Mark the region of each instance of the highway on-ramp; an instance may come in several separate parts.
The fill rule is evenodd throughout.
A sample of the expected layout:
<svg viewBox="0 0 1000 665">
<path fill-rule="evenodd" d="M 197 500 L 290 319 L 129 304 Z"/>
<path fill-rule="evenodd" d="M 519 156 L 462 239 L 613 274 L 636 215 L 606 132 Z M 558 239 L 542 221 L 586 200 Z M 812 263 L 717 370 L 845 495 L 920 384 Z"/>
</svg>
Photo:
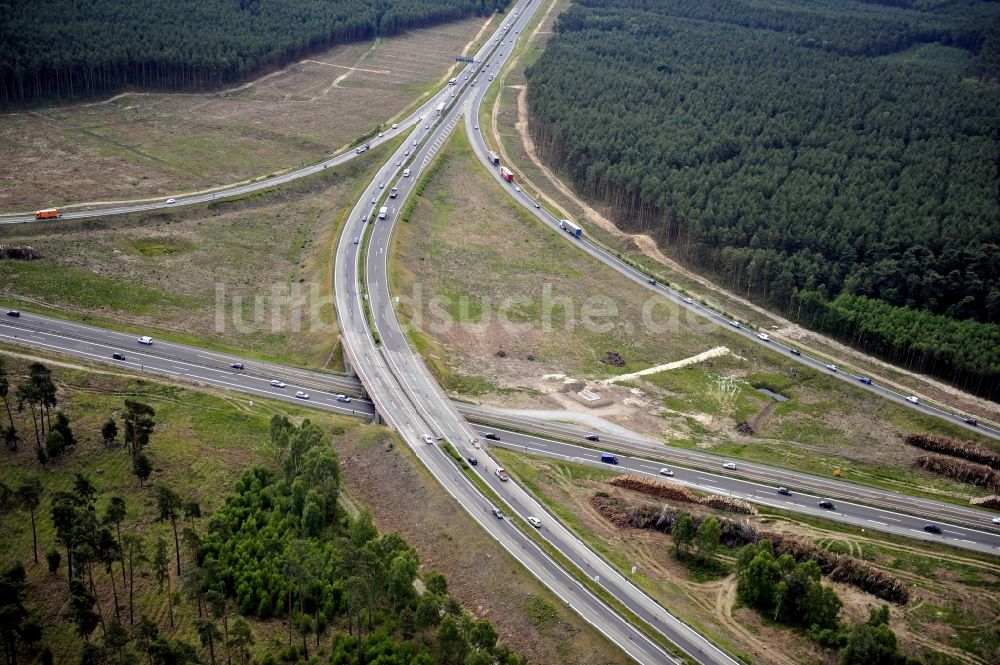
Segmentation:
<svg viewBox="0 0 1000 665">
<path fill-rule="evenodd" d="M 272 188 L 318 173 L 326 169 L 344 164 L 367 151 L 362 147 L 350 149 L 320 162 L 277 175 L 213 190 L 189 194 L 178 194 L 172 197 L 162 197 L 155 200 L 146 199 L 140 201 L 124 202 L 103 206 L 63 206 L 59 219 L 82 219 L 170 209 L 221 200 Z M 405 118 L 371 139 L 366 145 L 374 148 L 381 144 L 409 131 L 415 125 L 433 114 L 437 105 L 448 99 L 449 89 L 445 88 L 432 96 L 423 104 Z M 42 224 L 51 223 L 51 220 L 36 220 L 33 214 L 19 213 L 0 215 L 0 224 L 9 224 L 35 222 Z"/>
<path fill-rule="evenodd" d="M 810 356 L 796 348 L 773 339 L 767 334 L 749 328 L 691 297 L 658 282 L 648 274 L 627 263 L 584 235 L 575 238 L 560 227 L 560 219 L 551 213 L 513 181 L 508 182 L 501 177 L 498 165 L 491 162 L 489 147 L 478 124 L 479 111 L 483 95 L 481 91 L 465 109 L 466 131 L 475 152 L 482 164 L 513 198 L 537 218 L 578 248 L 638 284 L 667 299 L 692 316 L 685 324 L 694 324 L 706 321 L 727 329 L 746 340 L 772 350 L 815 370 L 829 374 L 859 388 L 911 409 L 946 420 L 951 423 L 994 439 L 1000 439 L 1000 428 L 975 417 L 921 401 L 916 396 L 903 393 L 863 375 L 857 375 L 837 367 L 826 360 Z"/>
<path fill-rule="evenodd" d="M 463 456 L 475 455 L 476 434 L 441 390 L 409 344 L 396 316 L 388 285 L 388 258 L 393 228 L 399 212 L 419 176 L 459 122 L 471 92 L 481 93 L 488 83 L 478 70 L 493 71 L 502 64 L 501 48 L 509 55 L 509 48 L 489 42 L 476 56 L 476 61 L 490 60 L 488 68 L 472 62 L 459 76 L 455 101 L 431 124 L 418 127 L 412 142 L 415 153 L 405 159 L 399 154 L 393 156 L 369 186 L 350 216 L 337 248 L 334 292 L 347 364 L 359 375 L 377 410 L 414 449 L 421 461 L 473 518 L 567 604 L 638 662 L 653 663 L 674 660 L 654 641 L 587 588 L 509 520 L 495 518 L 489 499 L 464 475 L 437 442 L 450 441 Z M 627 609 L 699 663 L 728 663 L 736 662 L 691 627 L 684 624 L 620 574 L 555 519 L 546 519 L 538 534 Z M 486 459 L 473 470 L 507 506 L 495 507 L 523 517 L 545 515 L 541 506 L 515 482 L 501 480 L 492 461 Z M 528 21 L 538 1 L 512 10 L 517 16 L 500 27 L 493 39 L 504 42 Z M 399 191 L 396 199 L 386 199 L 378 184 L 385 182 Z M 382 204 L 389 208 L 386 220 L 377 220 L 373 214 Z"/>
<path fill-rule="evenodd" d="M 464 454 L 475 454 L 478 436 L 443 393 L 407 341 L 396 317 L 388 285 L 387 259 L 395 216 L 419 175 L 459 121 L 463 111 L 473 118 L 490 77 L 500 68 L 511 46 L 503 45 L 504 57 L 489 45 L 479 54 L 493 59 L 487 74 L 455 87 L 454 103 L 438 118 L 429 114 L 434 101 L 450 98 L 448 87 L 424 106 L 426 117 L 408 140 L 381 169 L 350 216 L 338 247 L 335 272 L 336 300 L 348 361 L 371 395 L 375 409 L 410 443 L 431 472 L 474 518 L 537 577 L 606 636 L 639 662 L 664 662 L 673 658 L 583 585 L 509 521 L 495 518 L 488 498 L 466 479 L 436 443 L 447 438 Z M 693 659 L 703 663 L 730 663 L 735 662 L 693 629 L 677 620 L 576 538 L 553 517 L 545 517 L 539 534 L 615 599 L 678 646 Z M 135 369 L 185 375 L 194 380 L 271 397 L 279 396 L 358 416 L 361 403 L 340 401 L 335 391 L 310 389 L 306 382 L 273 378 L 276 366 L 246 362 L 241 370 L 223 354 L 204 354 L 221 366 L 193 371 L 191 366 L 159 353 L 165 344 L 135 350 L 133 337 L 125 336 L 131 341 L 120 362 Z M 545 515 L 544 509 L 518 485 L 495 476 L 495 464 L 486 460 L 477 469 L 483 481 L 520 517 Z M 393 183 L 401 192 L 386 221 L 374 221 L 378 202 L 387 203 L 379 183 Z M 539 2 L 521 8 L 522 15 L 498 31 L 496 38 L 504 42 L 521 29 Z M 167 204 L 145 204 L 138 206 L 66 214 L 83 217 L 163 208 Z M 250 191 L 234 188 L 183 201 L 197 203 Z M 295 179 L 292 173 L 245 187 L 265 188 Z M 52 350 L 86 355 L 91 353 L 64 342 L 62 348 L 53 343 Z M 326 162 L 299 171 L 297 177 L 321 171 Z M 461 75 L 476 78 L 479 65 L 471 63 Z M 635 281 L 647 281 L 645 275 L 622 263 L 621 270 L 632 270 Z M 328 161 L 331 165 L 354 157 L 352 152 Z M 644 461 L 630 459 L 627 463 L 640 468 Z M 410 177 L 401 177 L 402 168 L 411 168 Z M 362 230 L 371 223 L 370 241 Z M 341 378 L 327 377 L 333 387 Z M 738 329 L 744 334 L 756 337 L 754 332 Z M 413 157 L 402 154 L 416 148 Z M 681 296 L 659 288 L 669 296 Z M 353 238 L 365 239 L 356 245 Z"/>
<path fill-rule="evenodd" d="M 600 442 L 587 441 L 586 436 L 599 433 L 561 422 L 547 422 L 534 417 L 485 406 L 453 402 L 460 415 L 475 424 L 478 435 L 491 431 L 501 436 L 501 442 L 492 445 L 630 472 L 656 473 L 665 466 L 676 474 L 670 479 L 701 490 L 740 497 L 753 502 L 887 532 L 993 554 L 1000 554 L 1000 527 L 990 522 L 997 513 L 910 495 L 736 459 L 734 472 L 721 469 L 725 458 L 700 450 L 671 447 L 654 438 L 616 432 L 599 432 Z M 136 335 L 24 312 L 18 318 L 0 317 L 0 340 L 143 372 L 290 402 L 304 402 L 294 394 L 301 391 L 309 395 L 308 405 L 360 417 L 374 417 L 373 403 L 360 398 L 364 392 L 358 379 L 326 372 L 246 359 L 237 355 L 212 351 L 157 339 L 149 346 L 138 343 Z M 620 467 L 601 465 L 598 460 L 601 449 L 619 455 Z M 833 500 L 837 509 L 831 512 L 816 507 L 820 498 Z M 942 534 L 926 533 L 922 527 L 933 522 L 942 528 Z M 794 492 L 791 497 L 778 496 L 774 491 L 782 485 Z M 112 358 L 115 353 L 125 356 L 123 361 Z"/>
</svg>

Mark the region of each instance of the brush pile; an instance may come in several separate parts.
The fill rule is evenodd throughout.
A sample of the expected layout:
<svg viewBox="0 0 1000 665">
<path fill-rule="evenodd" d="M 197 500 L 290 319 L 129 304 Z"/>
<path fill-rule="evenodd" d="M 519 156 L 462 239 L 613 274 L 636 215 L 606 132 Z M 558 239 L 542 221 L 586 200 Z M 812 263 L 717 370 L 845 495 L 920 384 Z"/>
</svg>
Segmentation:
<svg viewBox="0 0 1000 665">
<path fill-rule="evenodd" d="M 964 442 L 945 437 L 920 434 L 909 434 L 904 440 L 906 444 L 933 452 L 960 458 L 988 466 L 996 470 L 1000 470 L 1000 454 L 972 443 Z"/>
</svg>

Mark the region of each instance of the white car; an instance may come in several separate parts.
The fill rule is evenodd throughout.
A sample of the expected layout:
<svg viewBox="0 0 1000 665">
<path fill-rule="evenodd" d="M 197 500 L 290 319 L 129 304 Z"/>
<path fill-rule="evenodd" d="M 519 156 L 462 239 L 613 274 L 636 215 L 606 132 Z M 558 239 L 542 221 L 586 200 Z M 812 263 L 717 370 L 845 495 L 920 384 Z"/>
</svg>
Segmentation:
<svg viewBox="0 0 1000 665">
<path fill-rule="evenodd" d="M 727 470 L 736 470 L 736 464 L 731 462 L 727 462 L 723 464 L 723 468 Z"/>
<path fill-rule="evenodd" d="M 770 341 L 770 337 L 767 333 L 761 332 L 762 333 L 758 333 L 757 337 L 763 341 Z"/>
<path fill-rule="evenodd" d="M 300 399 L 307 400 L 309 399 L 309 394 L 303 391 L 298 391 L 295 393 L 295 397 Z"/>
<path fill-rule="evenodd" d="M 380 132 L 378 135 L 378 137 L 384 137 L 384 132 Z"/>
<path fill-rule="evenodd" d="M 992 523 L 1000 525 L 1000 517 L 996 517 L 992 519 Z"/>
<path fill-rule="evenodd" d="M 515 191 L 517 192 L 521 192 L 521 188 L 519 186 L 515 185 Z"/>
<path fill-rule="evenodd" d="M 170 198 L 165 201 L 166 204 L 173 204 L 177 201 L 173 198 Z"/>
<path fill-rule="evenodd" d="M 138 343 L 146 345 L 151 345 L 153 344 L 153 340 L 151 337 L 147 336 L 142 336 L 137 339 Z"/>
<path fill-rule="evenodd" d="M 738 321 L 732 320 L 731 322 L 730 320 L 730 325 L 735 328 L 740 328 L 740 324 Z"/>
<path fill-rule="evenodd" d="M 279 380 L 275 379 L 270 381 L 270 385 L 274 387 L 283 388 L 287 385 L 283 382 Z"/>
<path fill-rule="evenodd" d="M 397 124 L 399 123 L 393 123 L 391 127 L 391 129 L 397 129 L 399 125 Z"/>
<path fill-rule="evenodd" d="M 659 470 L 659 474 L 663 476 L 667 476 L 670 477 L 674 476 L 674 472 L 671 470 L 667 468 L 662 468 Z"/>
<path fill-rule="evenodd" d="M 688 304 L 693 304 L 693 299 L 689 297 L 685 297 L 684 296 L 683 301 Z"/>
<path fill-rule="evenodd" d="M 541 521 L 536 517 L 532 516 L 528 516 L 526 519 L 533 527 L 537 528 L 541 528 Z"/>
<path fill-rule="evenodd" d="M 474 126 L 475 131 L 476 130 L 479 130 L 479 126 L 478 124 Z"/>
<path fill-rule="evenodd" d="M 908 396 L 904 399 L 909 402 L 914 404 L 918 404 L 919 400 L 917 396 L 910 395 L 912 396 Z"/>
<path fill-rule="evenodd" d="M 827 364 L 826 367 L 829 370 L 833 372 L 837 372 L 838 370 L 837 366 L 832 364 Z"/>
<path fill-rule="evenodd" d="M 432 444 L 434 443 L 434 439 L 430 436 L 429 435 L 425 435 L 422 437 L 424 442 L 428 444 Z"/>
<path fill-rule="evenodd" d="M 338 402 L 347 403 L 351 402 L 351 398 L 343 394 L 338 394 L 337 393 L 336 398 Z"/>
</svg>

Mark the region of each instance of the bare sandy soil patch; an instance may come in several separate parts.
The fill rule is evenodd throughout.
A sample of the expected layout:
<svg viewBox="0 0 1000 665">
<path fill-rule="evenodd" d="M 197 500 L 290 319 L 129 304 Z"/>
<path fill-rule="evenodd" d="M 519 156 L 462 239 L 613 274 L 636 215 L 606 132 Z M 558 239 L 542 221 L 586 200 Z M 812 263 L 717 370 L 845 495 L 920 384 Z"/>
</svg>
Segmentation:
<svg viewBox="0 0 1000 665">
<path fill-rule="evenodd" d="M 49 108 L 0 116 L 0 211 L 15 211 L 76 202 L 164 196 L 246 179 L 311 162 L 334 152 L 403 110 L 435 83 L 443 83 L 456 57 L 481 30 L 483 19 L 470 19 L 432 28 L 411 31 L 397 37 L 335 47 L 235 88 L 205 94 L 127 92 L 99 102 Z"/>
<path fill-rule="evenodd" d="M 644 308 L 659 298 L 575 249 L 567 235 L 555 232 L 521 210 L 471 156 L 463 133 L 456 133 L 442 152 L 442 162 L 425 186 L 408 221 L 397 230 L 392 269 L 394 293 L 401 295 L 400 313 L 416 344 L 443 385 L 455 395 L 496 406 L 573 413 L 573 420 L 606 432 L 593 417 L 658 438 L 673 445 L 707 449 L 723 455 L 785 465 L 829 477 L 839 468 L 846 478 L 902 491 L 962 501 L 981 492 L 910 468 L 918 452 L 902 444 L 904 435 L 914 431 L 938 431 L 968 439 L 963 430 L 888 402 L 825 373 L 807 369 L 782 354 L 759 346 L 694 316 L 682 315 L 672 304 L 654 310 L 670 323 L 659 329 L 645 325 Z M 601 384 L 607 379 L 677 362 L 668 369 L 611 385 Z M 612 315 L 586 319 L 582 314 L 588 304 L 609 305 Z M 723 346 L 731 352 L 687 365 L 684 361 Z M 760 389 L 769 389 L 789 399 L 777 403 Z M 565 375 L 566 380 L 552 381 L 552 374 Z"/>
<path fill-rule="evenodd" d="M 707 299 L 714 307 L 734 314 L 811 353 L 839 359 L 840 364 L 853 363 L 859 373 L 869 375 L 901 392 L 914 393 L 964 412 L 975 414 L 981 419 L 1000 421 L 1000 404 L 971 395 L 934 378 L 895 366 L 796 324 L 724 288 L 691 270 L 669 256 L 669 248 L 661 248 L 647 235 L 625 233 L 618 229 L 608 210 L 601 206 L 594 206 L 577 195 L 555 172 L 539 159 L 527 129 L 526 83 L 523 69 L 533 63 L 543 48 L 550 32 L 548 20 L 542 22 L 530 36 L 530 42 L 521 55 L 517 56 L 501 79 L 503 90 L 488 108 L 484 107 L 484 126 L 505 163 L 513 164 L 522 185 L 553 208 L 583 224 L 586 229 L 615 250 L 644 264 L 664 278 Z"/>
</svg>

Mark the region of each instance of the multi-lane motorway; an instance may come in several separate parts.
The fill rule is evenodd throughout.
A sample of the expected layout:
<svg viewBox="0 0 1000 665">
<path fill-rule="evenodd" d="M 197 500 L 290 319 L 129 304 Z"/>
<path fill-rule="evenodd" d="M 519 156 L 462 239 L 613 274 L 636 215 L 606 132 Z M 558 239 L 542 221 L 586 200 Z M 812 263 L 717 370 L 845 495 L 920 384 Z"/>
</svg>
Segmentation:
<svg viewBox="0 0 1000 665">
<path fill-rule="evenodd" d="M 585 441 L 592 431 L 563 423 L 554 423 L 485 406 L 455 402 L 456 411 L 475 424 L 476 433 L 498 432 L 502 440 L 494 445 L 601 466 L 598 447 L 617 453 L 621 462 L 617 470 L 656 474 L 665 466 L 676 473 L 670 480 L 706 491 L 742 497 L 760 504 L 821 516 L 869 528 L 985 552 L 1000 553 L 1000 528 L 990 523 L 994 513 L 965 506 L 919 498 L 833 478 L 826 478 L 737 459 L 737 471 L 723 471 L 724 458 L 703 451 L 667 447 L 660 441 L 638 435 L 600 432 L 600 443 Z M 357 378 L 257 361 L 157 339 L 151 347 L 137 343 L 137 336 L 24 312 L 19 318 L 0 317 L 0 339 L 116 366 L 275 399 L 302 402 L 293 396 L 300 390 L 309 394 L 308 405 L 360 417 L 374 416 L 372 402 L 357 398 L 363 390 Z M 832 512 L 817 508 L 819 498 L 832 498 L 838 509 Z M 940 524 L 943 534 L 933 534 L 922 531 L 926 523 Z M 774 492 L 779 485 L 792 489 L 793 497 L 781 497 Z M 350 403 L 336 401 L 338 393 L 353 397 Z M 124 354 L 125 360 L 113 360 L 112 353 Z M 231 364 L 243 364 L 243 370 L 234 369 Z M 283 383 L 284 387 L 271 386 L 271 381 Z"/>
<path fill-rule="evenodd" d="M 358 382 L 347 377 L 253 361 L 158 340 L 151 346 L 138 344 L 135 335 L 97 329 L 92 327 L 25 313 L 17 319 L 0 320 L 0 339 L 156 374 L 161 374 L 256 395 L 295 402 L 295 391 L 307 392 L 309 406 L 357 416 L 373 416 L 372 403 L 354 398 L 348 404 L 337 400 L 338 393 L 357 394 Z M 817 495 L 808 495 L 795 491 L 791 497 L 776 496 L 773 486 L 669 464 L 675 475 L 670 480 L 703 490 L 743 497 L 756 502 L 801 512 L 809 512 L 870 528 L 924 538 L 922 518 L 838 500 L 834 514 L 816 508 Z M 532 570 L 545 569 L 539 577 L 569 603 L 578 603 L 580 594 L 594 606 L 597 614 L 583 615 L 601 617 L 596 625 L 615 641 L 630 647 L 642 636 L 622 624 L 619 631 L 608 630 L 600 603 L 574 581 L 566 580 L 576 593 L 559 592 L 560 571 L 521 532 L 487 513 L 490 505 L 482 496 L 451 491 L 457 499 L 475 507 L 470 513 L 482 524 L 502 531 L 501 544 Z M 670 450 L 660 446 L 647 457 L 619 455 L 619 466 L 601 464 L 599 452 L 589 448 L 486 426 L 476 426 L 477 435 L 496 434 L 501 438 L 489 444 L 611 469 L 656 476 L 664 466 L 663 458 Z M 491 475 L 494 465 L 474 449 L 470 452 L 484 461 L 480 467 L 493 488 L 520 517 L 540 516 L 543 521 L 542 531 L 562 530 L 556 521 L 534 502 L 523 502 L 523 493 L 512 483 L 503 483 Z M 944 533 L 937 537 L 959 546 L 995 553 L 1000 545 L 1000 534 L 944 525 Z M 462 478 L 434 444 L 417 448 L 428 467 L 448 487 L 446 480 L 459 484 Z M 582 549 L 569 558 L 589 574 L 614 588 L 626 582 L 612 571 L 610 578 L 603 561 Z M 495 422 L 505 418 L 504 413 L 481 407 L 458 405 L 465 415 Z M 400 431 L 405 437 L 422 437 L 418 417 L 412 412 L 406 415 L 408 431 Z M 654 612 L 640 613 L 655 625 L 674 623 L 669 615 Z M 668 658 L 651 647 L 653 652 L 639 658 L 641 662 L 664 662 Z M 558 433 L 563 437 L 582 437 L 582 431 L 567 427 Z M 703 646 L 679 640 L 680 644 L 694 653 Z M 793 478 L 778 479 L 795 488 Z M 837 483 L 833 495 L 843 491 L 843 483 Z M 124 355 L 124 360 L 112 360 L 113 353 Z M 704 662 L 718 662 L 718 658 L 698 659 Z M 738 472 L 744 472 L 744 463 L 740 462 Z M 233 364 L 242 364 L 244 369 L 234 369 Z M 403 398 L 397 392 L 391 401 Z"/>
<path fill-rule="evenodd" d="M 776 340 L 761 338 L 757 332 L 735 323 L 707 305 L 652 280 L 649 276 L 621 260 L 587 238 L 572 239 L 579 248 L 641 285 L 665 297 L 684 310 L 726 328 L 750 341 L 768 347 L 816 370 L 826 372 L 859 388 L 926 414 L 936 416 L 995 439 L 1000 439 L 1000 428 L 968 414 L 958 413 L 935 404 L 926 403 L 865 377 L 841 369 L 831 370 L 827 360 L 812 357 Z M 279 186 L 349 161 L 361 154 L 352 149 L 319 163 L 248 183 L 172 198 L 131 202 L 104 207 L 90 206 L 64 210 L 61 219 L 80 219 L 168 209 L 211 202 Z M 489 161 L 489 150 L 477 121 L 482 100 L 492 77 L 499 73 L 524 22 L 520 21 L 506 30 L 500 29 L 493 37 L 499 46 L 494 50 L 507 55 L 497 56 L 477 81 L 480 85 L 467 100 L 465 107 L 466 130 L 477 155 L 497 180 L 506 186 L 514 198 L 559 234 L 559 220 L 523 191 L 516 192 L 514 183 L 506 183 L 499 176 L 498 168 Z M 371 140 L 368 145 L 374 147 L 418 127 L 412 138 L 418 140 L 430 132 L 430 123 L 436 121 L 436 109 L 439 104 L 452 102 L 458 88 L 447 86 L 429 99 L 408 116 Z M 0 224 L 37 222 L 31 214 L 0 215 Z M 480 63 L 469 63 L 458 78 L 463 83 L 477 72 Z M 416 147 L 416 143 L 398 151 L 396 162 L 404 162 Z M 487 43 L 476 56 L 479 61 L 494 46 Z M 379 173 L 387 177 L 400 170 L 384 169 Z M 373 204 L 364 213 L 372 216 L 376 210 Z"/>
<path fill-rule="evenodd" d="M 464 115 L 477 152 L 486 165 L 487 147 L 474 125 L 485 90 L 512 50 L 512 43 L 540 2 L 516 6 L 520 15 L 504 24 L 459 75 L 457 85 L 444 88 L 381 140 L 416 127 L 376 175 L 349 216 L 335 254 L 335 298 L 347 361 L 373 401 L 348 400 L 340 394 L 357 391 L 357 383 L 348 378 L 268 364 L 161 342 L 137 347 L 135 337 L 29 315 L 0 325 L 0 338 L 161 374 L 356 415 L 381 414 L 414 449 L 427 468 L 485 530 L 576 611 L 638 662 L 666 662 L 673 657 L 580 582 L 509 520 L 496 518 L 491 500 L 463 476 L 436 442 L 447 439 L 464 455 L 481 455 L 478 432 L 464 418 L 479 408 L 451 403 L 408 342 L 396 316 L 389 288 L 388 258 L 395 219 L 419 176 Z M 542 517 L 541 538 L 621 604 L 700 663 L 733 663 L 732 659 L 692 628 L 679 621 L 576 538 L 516 483 L 495 476 L 495 463 L 484 458 L 476 473 L 505 504 L 499 508 L 522 517 Z M 799 488 L 822 488 L 823 479 L 741 462 L 738 472 L 759 482 L 682 467 L 674 468 L 674 481 L 703 489 L 742 496 L 764 504 L 831 516 L 815 506 L 821 494 L 809 494 Z M 830 495 L 857 497 L 858 503 L 837 500 L 836 518 L 907 536 L 934 537 L 922 531 L 921 500 L 901 497 L 918 516 L 868 506 L 901 495 L 832 482 Z M 649 280 L 646 276 L 585 240 L 571 240 L 588 253 L 693 312 L 822 370 L 824 362 L 792 351 L 743 328 L 732 326 L 721 315 Z M 252 184 L 177 199 L 174 203 L 157 202 L 65 213 L 66 218 L 116 214 L 203 202 L 278 185 L 354 158 L 353 151 L 312 166 Z M 605 443 L 629 450 L 656 447 L 657 460 L 620 456 L 620 469 L 657 475 L 669 456 L 705 467 L 695 451 L 672 451 L 641 437 L 604 437 Z M 599 455 L 592 449 L 503 430 L 499 444 L 599 465 Z M 998 533 L 943 524 L 941 537 L 971 549 L 995 551 L 1000 544 Z M 984 519 L 985 512 L 923 501 L 924 512 L 954 510 L 955 520 Z M 859 386 L 944 417 L 962 421 L 966 418 L 911 402 L 879 385 Z M 558 220 L 511 186 L 511 194 L 558 232 Z M 583 438 L 579 429 L 549 425 L 563 439 Z M 791 496 L 776 496 L 770 474 L 777 474 L 777 481 L 794 489 Z M 479 414 L 491 422 L 505 422 L 503 413 Z M 389 209 L 386 221 L 376 221 L 376 210 L 383 205 Z M 977 431 L 1000 437 L 996 429 L 980 426 Z M 0 222 L 31 221 L 30 217 L 12 216 Z M 393 186 L 398 190 L 397 198 L 385 198 Z M 443 102 L 447 106 L 439 116 L 433 109 Z M 112 362 L 112 352 L 124 357 Z M 858 378 L 835 373 L 857 383 Z"/>
<path fill-rule="evenodd" d="M 487 85 L 474 85 L 486 76 L 479 74 L 503 63 L 494 42 L 485 45 L 458 78 L 453 100 L 439 117 L 428 118 L 377 174 L 350 215 L 336 252 L 335 298 L 347 362 L 360 378 L 380 414 L 400 433 L 439 482 L 483 528 L 565 602 L 639 663 L 665 662 L 672 659 L 656 642 L 584 586 L 572 574 L 508 520 L 496 518 L 493 507 L 525 517 L 545 515 L 543 508 L 516 483 L 499 479 L 487 463 L 474 467 L 482 479 L 507 505 L 498 507 L 458 470 L 436 441 L 449 440 L 464 455 L 475 455 L 477 435 L 442 392 L 408 342 L 397 319 L 388 286 L 388 258 L 392 233 L 399 208 L 403 206 L 420 174 L 460 120 L 460 113 L 473 93 L 480 93 Z M 547 520 L 538 533 L 567 560 L 601 585 L 602 589 L 695 660 L 704 663 L 731 663 L 735 662 L 696 631 L 675 618 L 598 556 L 556 520 Z M 537 4 L 513 9 L 520 16 L 498 30 L 493 39 L 503 40 L 508 30 L 520 30 Z M 384 204 L 391 208 L 385 221 L 375 221 L 374 210 Z M 397 188 L 398 198 L 385 200 L 383 185 Z M 400 154 L 413 149 L 413 155 Z M 488 68 L 481 63 L 492 60 Z"/>
<path fill-rule="evenodd" d="M 578 238 L 570 236 L 559 227 L 560 219 L 549 212 L 513 182 L 507 182 L 501 178 L 498 167 L 490 162 L 490 150 L 478 125 L 479 107 L 477 102 L 466 110 L 466 129 L 471 143 L 479 159 L 508 193 L 532 214 L 579 249 L 645 288 L 669 300 L 683 311 L 725 328 L 751 342 L 773 350 L 812 369 L 827 373 L 852 385 L 896 403 L 930 415 L 942 418 L 957 425 L 995 439 L 1000 439 L 1000 429 L 968 414 L 963 414 L 920 401 L 916 396 L 899 392 L 866 376 L 854 374 L 830 364 L 828 360 L 813 357 L 792 346 L 786 345 L 724 316 L 719 312 L 696 300 L 662 284 L 583 236 Z"/>
</svg>

